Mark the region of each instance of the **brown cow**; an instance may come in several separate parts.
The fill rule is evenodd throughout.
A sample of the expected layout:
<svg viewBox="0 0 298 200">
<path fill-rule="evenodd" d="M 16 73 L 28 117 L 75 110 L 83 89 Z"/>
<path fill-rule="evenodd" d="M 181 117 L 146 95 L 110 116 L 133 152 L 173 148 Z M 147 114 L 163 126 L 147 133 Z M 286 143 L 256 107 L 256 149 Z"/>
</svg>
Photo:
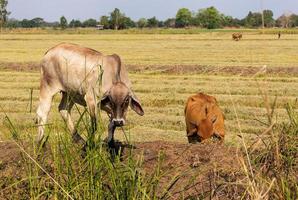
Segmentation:
<svg viewBox="0 0 298 200">
<path fill-rule="evenodd" d="M 242 38 L 242 34 L 240 33 L 233 33 L 232 35 L 232 39 L 236 41 L 238 41 Z"/>
<path fill-rule="evenodd" d="M 93 133 L 96 129 L 98 109 L 106 111 L 110 117 L 110 123 L 108 127 L 108 143 L 112 147 L 115 128 L 124 125 L 127 109 L 129 105 L 139 115 L 145 114 L 139 101 L 131 89 L 131 84 L 126 69 L 119 56 L 115 54 L 106 56 L 97 51 L 74 44 L 62 43 L 50 49 L 44 56 L 41 63 L 40 99 L 39 105 L 37 109 L 37 116 L 38 130 L 37 141 L 40 142 L 44 136 L 44 126 L 47 121 L 47 117 L 50 110 L 53 97 L 56 93 L 62 93 L 62 98 L 59 106 L 59 110 L 69 129 L 75 142 L 83 140 L 78 133 L 71 118 L 71 110 L 75 103 L 87 107 L 91 118 Z M 101 70 L 103 72 L 101 77 Z"/>
<path fill-rule="evenodd" d="M 204 140 L 212 137 L 216 137 L 223 141 L 225 135 L 224 124 L 224 116 L 221 110 L 217 104 L 217 100 L 212 96 L 207 95 L 203 93 L 199 93 L 189 97 L 186 104 L 185 108 L 185 112 L 186 130 L 189 143 L 200 142 Z"/>
</svg>

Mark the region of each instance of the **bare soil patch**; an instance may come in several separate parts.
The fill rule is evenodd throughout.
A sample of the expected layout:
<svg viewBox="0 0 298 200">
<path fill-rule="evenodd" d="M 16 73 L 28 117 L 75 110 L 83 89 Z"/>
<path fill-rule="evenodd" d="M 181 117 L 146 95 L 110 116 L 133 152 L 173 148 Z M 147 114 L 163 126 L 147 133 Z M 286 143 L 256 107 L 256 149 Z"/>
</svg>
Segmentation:
<svg viewBox="0 0 298 200">
<path fill-rule="evenodd" d="M 183 144 L 160 141 L 137 143 L 132 150 L 134 156 L 138 157 L 142 155 L 144 159 L 143 168 L 144 173 L 150 177 L 159 162 L 161 171 L 164 175 L 158 186 L 158 191 L 160 198 L 173 199 L 182 199 L 180 198 L 190 199 L 216 197 L 222 199 L 238 199 L 244 194 L 245 188 L 239 183 L 245 178 L 238 160 L 241 154 L 237 149 L 220 144 L 213 143 L 199 144 Z M 21 152 L 13 142 L 2 142 L 0 145 L 0 199 L 11 199 L 12 197 L 29 198 L 28 189 L 28 181 L 26 181 L 24 158 Z M 124 150 L 123 158 L 125 162 L 125 157 L 128 153 L 128 148 Z M 51 162 L 47 162 L 50 166 L 43 166 L 51 172 Z M 11 185 L 23 179 L 25 180 L 14 186 Z M 164 192 L 165 189 L 169 189 L 169 193 Z M 46 154 L 43 156 L 50 156 Z"/>
<path fill-rule="evenodd" d="M 39 71 L 40 69 L 40 63 L 36 62 L 28 62 L 24 63 L 12 62 L 7 63 L 5 62 L 0 62 L 0 68 L 1 70 L 18 71 Z"/>
<path fill-rule="evenodd" d="M 25 168 L 23 156 L 18 148 L 15 143 L 11 142 L 0 142 L 0 199 L 12 199 L 18 197 L 25 197 L 28 195 L 26 190 L 27 186 L 27 182 L 22 182 L 21 180 L 26 177 L 25 176 Z M 16 182 L 20 183 L 16 186 L 18 187 L 13 187 Z"/>
<path fill-rule="evenodd" d="M 248 67 L 240 66 L 231 66 L 217 67 L 213 66 L 191 65 L 160 65 L 162 66 L 156 65 L 152 66 L 132 65 L 127 65 L 128 71 L 133 72 L 151 72 L 155 73 L 176 74 L 203 74 L 222 75 L 224 74 L 229 75 L 233 75 L 250 76 L 259 74 L 263 74 L 283 76 L 287 75 L 294 76 L 298 76 L 298 67 L 260 67 L 246 66 Z M 19 62 L 12 63 L 0 62 L 0 70 L 25 71 L 39 71 L 40 67 L 40 62 L 35 62 L 17 63 Z"/>
<path fill-rule="evenodd" d="M 136 72 L 148 71 L 164 73 L 169 74 L 193 74 L 193 73 L 197 74 L 224 75 L 222 74 L 230 75 L 253 76 L 251 75 L 263 74 L 283 76 L 285 75 L 296 76 L 298 75 L 298 67 L 260 67 L 246 66 L 248 67 L 240 66 L 230 66 L 218 67 L 212 66 L 190 65 L 182 65 L 160 66 L 143 66 L 129 65 L 128 67 L 129 71 Z"/>
<path fill-rule="evenodd" d="M 237 149 L 216 143 L 194 144 L 182 144 L 158 141 L 137 144 L 137 148 L 135 149 L 136 155 L 144 155 L 144 168 L 148 174 L 152 173 L 152 169 L 154 169 L 158 163 L 158 158 L 162 159 L 161 169 L 165 175 L 161 181 L 161 188 L 167 188 L 171 187 L 169 195 L 167 194 L 170 199 L 179 199 L 183 198 L 190 199 L 204 198 L 209 197 L 213 198 L 217 197 L 221 199 L 236 199 L 241 197 L 244 192 L 244 188 L 236 186 L 228 185 L 232 183 L 241 182 L 241 180 L 244 176 L 238 159 L 241 157 L 242 153 L 237 151 Z M 162 190 L 159 193 L 165 195 Z"/>
</svg>

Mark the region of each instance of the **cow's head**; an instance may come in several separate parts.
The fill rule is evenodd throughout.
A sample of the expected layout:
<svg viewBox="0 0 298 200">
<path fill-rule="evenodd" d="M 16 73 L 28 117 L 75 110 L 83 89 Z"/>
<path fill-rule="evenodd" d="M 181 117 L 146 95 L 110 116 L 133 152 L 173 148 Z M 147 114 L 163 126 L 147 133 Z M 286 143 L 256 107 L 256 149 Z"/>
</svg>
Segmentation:
<svg viewBox="0 0 298 200">
<path fill-rule="evenodd" d="M 201 114 L 201 115 L 205 116 L 196 121 L 192 121 L 190 122 L 192 125 L 193 129 L 189 135 L 188 136 L 188 141 L 191 143 L 201 142 L 202 141 L 209 138 L 214 137 L 212 136 L 217 137 L 217 135 L 219 134 L 215 133 L 214 124 L 215 123 L 217 119 L 216 115 L 213 115 L 209 113 L 207 107 L 205 107 Z"/>
<path fill-rule="evenodd" d="M 121 82 L 116 82 L 118 83 L 114 83 L 112 87 L 104 94 L 101 100 L 101 109 L 106 111 L 107 113 L 111 115 L 111 119 L 115 126 L 121 126 L 125 125 L 125 120 L 128 107 L 130 105 L 131 109 L 141 116 L 145 114 L 140 103 L 136 97 L 133 93 L 125 84 Z"/>
<path fill-rule="evenodd" d="M 188 140 L 190 143 L 194 143 L 201 142 L 206 139 L 213 137 L 217 137 L 217 133 L 215 133 L 214 128 L 214 124 L 216 120 L 216 118 L 215 116 L 212 120 L 208 119 L 209 118 L 201 120 L 199 123 L 191 122 L 195 128 L 194 129 L 192 133 L 188 135 Z"/>
</svg>

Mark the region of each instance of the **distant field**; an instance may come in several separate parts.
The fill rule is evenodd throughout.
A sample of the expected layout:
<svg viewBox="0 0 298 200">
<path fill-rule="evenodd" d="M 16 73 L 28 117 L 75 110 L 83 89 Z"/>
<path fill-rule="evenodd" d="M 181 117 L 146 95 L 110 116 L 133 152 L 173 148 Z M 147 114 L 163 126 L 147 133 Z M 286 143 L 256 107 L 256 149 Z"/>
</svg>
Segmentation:
<svg viewBox="0 0 298 200">
<path fill-rule="evenodd" d="M 277 34 L 279 31 L 283 34 L 298 34 L 298 28 L 268 28 L 264 29 L 238 28 L 211 29 L 205 29 L 193 27 L 185 28 L 142 28 L 144 29 L 135 28 L 116 30 L 107 29 L 103 30 L 98 30 L 94 28 L 69 28 L 61 30 L 60 28 L 53 28 L 46 27 L 42 28 L 19 28 L 9 29 L 11 28 L 2 29 L 2 33 L 17 34 L 197 34 L 215 32 L 224 33 L 239 32 L 263 34 Z"/>
<path fill-rule="evenodd" d="M 297 70 L 298 64 L 297 50 L 298 40 L 298 35 L 282 34 L 282 38 L 278 40 L 275 34 L 261 34 L 256 29 L 244 32 L 243 40 L 236 42 L 231 39 L 232 30 L 210 31 L 205 30 L 195 34 L 132 34 L 93 34 L 23 34 L 0 34 L 0 66 L 8 69 L 12 66 L 20 65 L 19 70 L 24 66 L 38 63 L 47 49 L 61 42 L 72 42 L 96 49 L 106 54 L 118 53 L 123 58 L 124 62 L 136 70 L 130 75 L 133 82 L 133 87 L 136 93 L 141 100 L 145 110 L 145 117 L 140 117 L 132 112 L 129 113 L 129 130 L 134 141 L 148 141 L 157 139 L 186 142 L 183 111 L 186 98 L 190 95 L 200 91 L 213 95 L 217 98 L 226 116 L 227 139 L 228 143 L 234 143 L 240 130 L 237 121 L 232 104 L 234 101 L 242 131 L 248 135 L 261 132 L 264 128 L 261 122 L 266 121 L 266 111 L 260 90 L 267 91 L 271 102 L 277 96 L 277 111 L 279 120 L 285 120 L 284 103 L 297 101 L 298 85 L 298 78 L 288 70 L 281 78 L 278 73 L 273 75 L 258 75 L 259 86 L 253 77 L 254 71 L 244 77 L 240 76 L 239 69 L 235 74 L 232 70 L 238 69 L 262 68 L 265 64 L 268 69 L 281 69 L 286 68 Z M 38 100 L 39 80 L 39 72 L 22 72 L 2 70 L 0 74 L 0 116 L 2 120 L 6 112 L 22 131 L 33 133 L 28 128 L 34 126 L 33 121 Z M 60 131 L 63 123 L 58 113 L 57 108 L 60 97 L 57 97 L 53 106 L 49 121 Z M 214 72 L 205 73 L 191 70 L 190 66 L 199 66 L 220 68 L 228 67 L 227 73 Z M 163 66 L 169 66 L 174 70 L 174 74 L 160 73 Z M 30 97 L 30 89 L 33 89 L 33 102 L 32 113 L 29 113 Z M 4 128 L 6 123 L 0 123 L 0 134 L 9 132 Z M 181 70 L 180 75 L 175 74 L 176 65 Z M 151 69 L 145 72 L 141 69 Z M 107 116 L 103 114 L 105 121 Z"/>
<path fill-rule="evenodd" d="M 206 30 L 193 34 L 134 34 L 132 30 L 129 34 L 121 34 L 105 32 L 101 34 L 68 34 L 38 34 L 40 33 L 24 34 L 27 32 L 20 32 L 23 34 L 12 34 L 4 33 L 0 34 L 0 64 L 10 63 L 39 62 L 45 51 L 51 47 L 61 42 L 70 42 L 93 48 L 106 54 L 118 53 L 123 58 L 125 63 L 142 67 L 147 66 L 177 65 L 184 66 L 190 65 L 220 67 L 232 66 L 237 67 L 261 67 L 266 64 L 269 67 L 298 67 L 297 51 L 298 39 L 298 34 L 283 34 L 279 41 L 276 34 L 260 34 L 260 31 L 252 30 L 244 32 L 242 41 L 236 42 L 231 40 L 231 33 L 235 30 L 210 31 Z"/>
</svg>

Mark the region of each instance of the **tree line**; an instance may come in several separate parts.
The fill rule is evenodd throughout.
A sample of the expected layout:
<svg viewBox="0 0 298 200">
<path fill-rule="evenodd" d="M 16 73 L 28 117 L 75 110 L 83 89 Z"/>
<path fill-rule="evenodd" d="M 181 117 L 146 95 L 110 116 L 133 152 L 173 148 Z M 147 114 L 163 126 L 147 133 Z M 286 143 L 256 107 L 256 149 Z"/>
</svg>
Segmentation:
<svg viewBox="0 0 298 200">
<path fill-rule="evenodd" d="M 21 20 L 13 19 L 8 19 L 9 12 L 6 10 L 7 0 L 0 0 L 0 27 L 5 26 L 9 28 L 16 28 L 20 27 L 24 28 L 45 27 L 59 27 L 63 29 L 69 28 L 88 27 L 95 27 L 98 25 L 102 25 L 104 29 L 116 29 L 114 30 L 133 28 L 151 28 L 162 27 L 175 28 L 198 27 L 211 29 L 227 27 L 234 27 L 257 28 L 264 26 L 265 27 L 280 27 L 289 28 L 298 26 L 298 15 L 294 14 L 286 13 L 275 19 L 273 17 L 273 12 L 270 10 L 264 10 L 263 13 L 259 12 L 249 12 L 245 18 L 240 19 L 225 15 L 212 6 L 207 8 L 201 9 L 196 12 L 192 12 L 186 8 L 182 8 L 178 10 L 175 17 L 164 20 L 159 20 L 155 17 L 147 18 L 142 18 L 136 21 L 135 21 L 128 17 L 117 8 L 116 8 L 108 15 L 101 16 L 98 20 L 90 18 L 84 21 L 81 21 L 77 19 L 73 19 L 69 21 L 63 16 L 61 17 L 59 22 L 47 22 L 42 18 L 38 17 L 33 19 L 25 19 Z"/>
</svg>

